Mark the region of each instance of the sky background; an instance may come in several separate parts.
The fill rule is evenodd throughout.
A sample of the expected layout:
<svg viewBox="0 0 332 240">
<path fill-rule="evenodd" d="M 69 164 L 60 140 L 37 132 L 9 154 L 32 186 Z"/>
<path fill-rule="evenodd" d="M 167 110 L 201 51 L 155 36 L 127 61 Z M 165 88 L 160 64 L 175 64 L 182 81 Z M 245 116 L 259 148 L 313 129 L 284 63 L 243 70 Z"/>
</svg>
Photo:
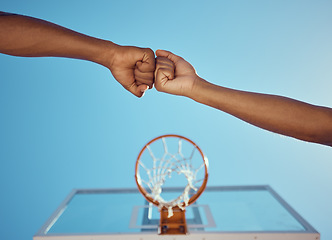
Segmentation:
<svg viewBox="0 0 332 240">
<path fill-rule="evenodd" d="M 73 188 L 109 188 L 135 187 L 134 168 L 137 155 L 145 143 L 157 136 L 170 133 L 183 135 L 195 141 L 203 150 L 210 162 L 210 176 L 208 185 L 269 185 L 275 190 L 320 233 L 323 240 L 332 239 L 332 148 L 296 140 L 259 129 L 222 112 L 200 104 L 186 98 L 159 93 L 155 89 L 149 90 L 143 98 L 138 99 L 121 87 L 106 68 L 86 61 L 58 58 L 20 58 L 0 54 L 0 237 L 7 240 L 31 239 L 57 207 Z M 257 1 L 93 1 L 86 3 L 80 1 L 2 1 L 0 5 L 2 10 L 41 18 L 92 36 L 113 41 L 119 44 L 170 50 L 183 57 L 193 65 L 201 77 L 215 84 L 243 90 L 281 95 L 324 106 L 332 106 L 332 2 L 299 0 Z"/>
</svg>

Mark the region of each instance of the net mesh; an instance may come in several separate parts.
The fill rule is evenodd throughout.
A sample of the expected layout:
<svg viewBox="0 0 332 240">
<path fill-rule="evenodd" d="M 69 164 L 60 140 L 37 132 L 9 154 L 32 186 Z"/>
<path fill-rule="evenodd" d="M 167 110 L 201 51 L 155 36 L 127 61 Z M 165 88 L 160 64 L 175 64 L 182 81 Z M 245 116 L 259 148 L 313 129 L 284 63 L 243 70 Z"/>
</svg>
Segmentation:
<svg viewBox="0 0 332 240">
<path fill-rule="evenodd" d="M 152 164 L 149 168 L 140 158 L 139 162 L 139 166 L 146 171 L 146 179 L 142 179 L 138 174 L 138 181 L 141 186 L 144 186 L 148 193 L 147 195 L 159 203 L 158 207 L 160 211 L 165 206 L 168 210 L 168 217 L 173 216 L 173 207 L 177 206 L 181 209 L 183 209 L 187 206 L 190 199 L 189 194 L 197 191 L 199 184 L 203 182 L 204 178 L 200 179 L 197 179 L 197 174 L 200 170 L 204 170 L 204 161 L 200 164 L 194 166 L 193 161 L 195 153 L 197 151 L 197 146 L 191 144 L 192 149 L 187 157 L 183 155 L 182 146 L 183 139 L 179 138 L 177 142 L 177 153 L 170 153 L 165 138 L 161 138 L 164 152 L 162 157 L 158 158 L 153 154 L 152 148 L 148 145 L 146 146 L 151 160 L 152 158 Z M 169 201 L 165 200 L 161 195 L 163 186 L 167 178 L 171 178 L 173 172 L 179 175 L 183 174 L 187 182 L 187 183 L 182 194 L 176 198 Z"/>
</svg>

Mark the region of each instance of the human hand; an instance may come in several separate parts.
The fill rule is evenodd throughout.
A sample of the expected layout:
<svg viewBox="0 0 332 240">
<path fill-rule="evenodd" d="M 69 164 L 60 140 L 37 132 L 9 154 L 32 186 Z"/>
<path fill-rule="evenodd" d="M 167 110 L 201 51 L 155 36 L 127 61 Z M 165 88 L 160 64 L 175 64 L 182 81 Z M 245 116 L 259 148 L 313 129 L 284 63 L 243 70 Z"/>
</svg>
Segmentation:
<svg viewBox="0 0 332 240">
<path fill-rule="evenodd" d="M 192 65 L 182 58 L 168 51 L 162 50 L 157 50 L 156 53 L 157 57 L 156 59 L 155 82 L 155 86 L 158 91 L 164 92 L 176 95 L 180 95 L 190 97 L 190 94 L 193 90 L 194 85 L 199 79 L 198 75 Z"/>
<path fill-rule="evenodd" d="M 126 89 L 138 97 L 142 96 L 145 90 L 152 88 L 155 68 L 155 58 L 154 53 L 151 49 L 125 46 L 120 46 L 110 41 L 99 39 L 82 34 L 44 20 L 31 17 L 6 13 L 0 11 L 0 53 L 16 56 L 29 57 L 62 57 L 92 61 L 108 68 L 119 83 L 123 85 Z"/>
<path fill-rule="evenodd" d="M 151 49 L 147 48 L 143 48 L 128 46 L 122 46 L 116 45 L 113 50 L 112 59 L 110 63 L 109 67 L 115 79 L 126 89 L 138 97 L 142 97 L 146 90 L 153 87 L 155 66 L 155 57 L 154 53 Z"/>
</svg>

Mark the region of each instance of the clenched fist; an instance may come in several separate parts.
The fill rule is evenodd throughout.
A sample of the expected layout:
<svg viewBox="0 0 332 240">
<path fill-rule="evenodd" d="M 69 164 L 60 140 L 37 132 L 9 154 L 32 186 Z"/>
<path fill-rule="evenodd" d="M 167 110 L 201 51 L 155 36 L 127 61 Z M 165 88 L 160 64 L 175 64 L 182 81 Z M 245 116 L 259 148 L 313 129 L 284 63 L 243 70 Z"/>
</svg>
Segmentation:
<svg viewBox="0 0 332 240">
<path fill-rule="evenodd" d="M 196 83 L 200 79 L 192 65 L 182 58 L 168 51 L 162 50 L 157 50 L 156 53 L 157 57 L 156 59 L 155 82 L 155 88 L 159 91 L 176 95 L 180 95 L 189 97 Z"/>
<path fill-rule="evenodd" d="M 151 49 L 147 48 L 142 48 L 130 46 L 114 46 L 113 56 L 110 63 L 109 67 L 115 79 L 126 89 L 138 97 L 141 97 L 148 88 L 152 88 L 154 81 L 155 61 L 155 57 L 154 53 Z"/>
</svg>

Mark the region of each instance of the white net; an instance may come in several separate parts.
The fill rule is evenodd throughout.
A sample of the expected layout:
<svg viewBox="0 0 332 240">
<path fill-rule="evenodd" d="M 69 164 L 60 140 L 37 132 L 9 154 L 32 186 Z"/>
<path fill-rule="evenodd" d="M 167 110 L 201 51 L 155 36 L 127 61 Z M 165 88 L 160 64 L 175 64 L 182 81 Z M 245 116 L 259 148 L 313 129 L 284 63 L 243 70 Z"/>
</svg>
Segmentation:
<svg viewBox="0 0 332 240">
<path fill-rule="evenodd" d="M 197 146 L 190 143 L 181 138 L 176 138 L 176 143 L 167 138 L 168 143 L 176 146 L 170 151 L 165 138 L 161 138 L 162 142 L 162 152 L 159 152 L 160 157 L 157 157 L 152 150 L 152 146 L 148 145 L 145 147 L 148 153 L 145 157 L 141 157 L 138 161 L 139 170 L 137 174 L 137 180 L 140 185 L 145 188 L 148 193 L 147 195 L 159 203 L 158 207 L 160 211 L 165 206 L 168 210 L 168 217 L 173 216 L 173 207 L 177 206 L 183 210 L 188 204 L 190 198 L 190 194 L 197 191 L 197 189 L 203 184 L 205 171 L 203 158 L 198 154 Z M 170 180 L 173 173 L 184 176 L 186 181 L 184 189 L 182 194 L 174 199 L 168 200 L 164 199 L 162 195 L 162 187 L 164 186 L 165 182 Z M 183 142 L 187 143 L 186 147 L 188 149 L 184 154 L 183 147 Z M 139 172 L 144 170 L 144 175 Z M 175 182 L 179 183 L 182 181 L 177 181 Z"/>
</svg>

